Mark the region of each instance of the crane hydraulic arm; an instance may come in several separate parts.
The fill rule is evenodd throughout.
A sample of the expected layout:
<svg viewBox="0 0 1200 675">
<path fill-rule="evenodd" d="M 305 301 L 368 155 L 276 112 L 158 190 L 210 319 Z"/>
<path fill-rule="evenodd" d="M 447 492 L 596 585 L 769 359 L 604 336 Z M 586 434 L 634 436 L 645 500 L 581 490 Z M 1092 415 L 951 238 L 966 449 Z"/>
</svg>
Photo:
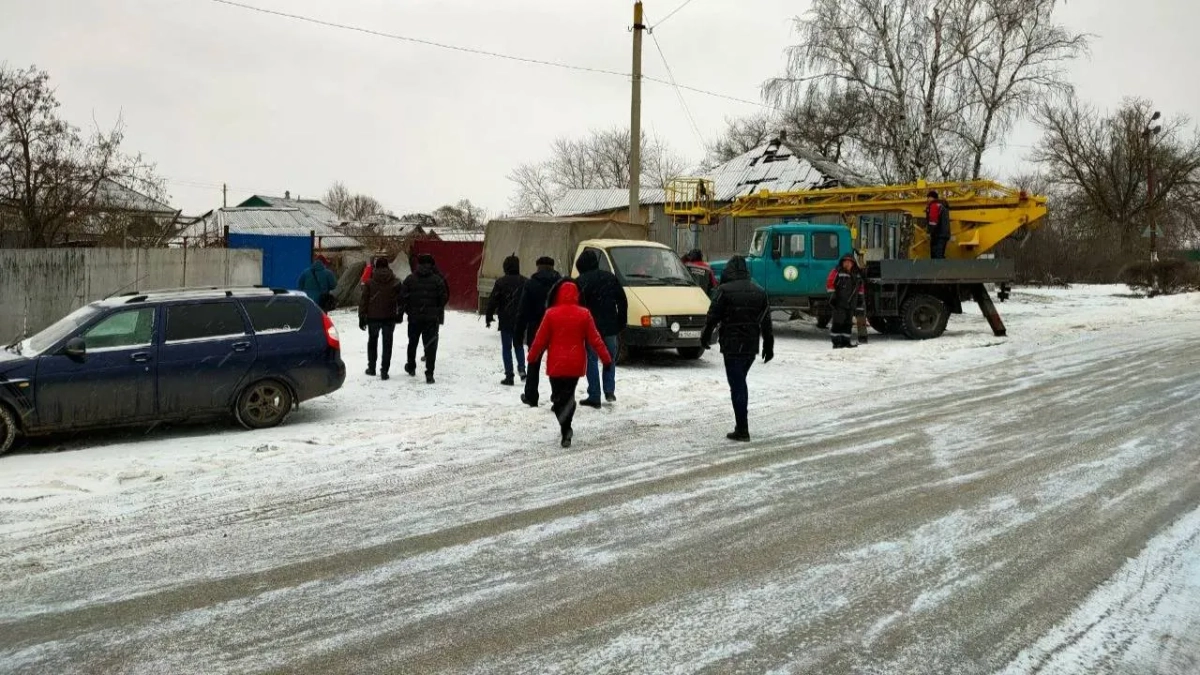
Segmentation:
<svg viewBox="0 0 1200 675">
<path fill-rule="evenodd" d="M 711 180 L 700 178 L 678 178 L 668 184 L 665 211 L 678 224 L 711 224 L 723 217 L 795 217 L 838 214 L 850 229 L 854 240 L 858 240 L 858 217 L 871 214 L 900 213 L 909 215 L 913 226 L 909 258 L 929 258 L 929 239 L 924 226 L 928 192 L 934 190 L 951 208 L 951 239 L 945 257 L 953 259 L 974 259 L 990 251 L 1002 241 L 1010 237 L 1021 239 L 1032 229 L 1040 225 L 1047 212 L 1047 198 L 985 180 L 937 183 L 918 182 L 906 185 L 819 189 L 778 192 L 762 191 L 739 197 L 729 204 L 718 206 L 713 202 L 714 188 Z"/>
</svg>

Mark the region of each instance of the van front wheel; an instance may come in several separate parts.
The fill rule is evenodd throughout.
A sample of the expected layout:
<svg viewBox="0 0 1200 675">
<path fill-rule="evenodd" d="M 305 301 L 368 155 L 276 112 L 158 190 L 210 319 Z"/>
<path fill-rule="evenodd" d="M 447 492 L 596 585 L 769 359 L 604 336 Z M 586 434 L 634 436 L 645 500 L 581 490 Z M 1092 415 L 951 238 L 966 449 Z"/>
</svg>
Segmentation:
<svg viewBox="0 0 1200 675">
<path fill-rule="evenodd" d="M 18 425 L 14 416 L 5 405 L 0 404 L 0 455 L 3 455 L 11 450 L 15 445 L 19 431 Z"/>
</svg>

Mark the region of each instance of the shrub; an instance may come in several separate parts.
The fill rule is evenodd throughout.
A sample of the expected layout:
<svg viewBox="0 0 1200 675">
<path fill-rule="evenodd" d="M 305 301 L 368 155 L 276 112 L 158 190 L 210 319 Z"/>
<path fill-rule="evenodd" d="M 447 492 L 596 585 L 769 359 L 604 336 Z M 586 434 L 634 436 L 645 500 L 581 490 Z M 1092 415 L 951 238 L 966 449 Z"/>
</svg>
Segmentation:
<svg viewBox="0 0 1200 675">
<path fill-rule="evenodd" d="M 1196 291 L 1200 291 L 1200 264 L 1185 260 L 1170 259 L 1156 262 L 1142 261 L 1126 265 L 1120 274 L 1120 281 L 1136 292 L 1143 293 L 1150 297 Z"/>
</svg>

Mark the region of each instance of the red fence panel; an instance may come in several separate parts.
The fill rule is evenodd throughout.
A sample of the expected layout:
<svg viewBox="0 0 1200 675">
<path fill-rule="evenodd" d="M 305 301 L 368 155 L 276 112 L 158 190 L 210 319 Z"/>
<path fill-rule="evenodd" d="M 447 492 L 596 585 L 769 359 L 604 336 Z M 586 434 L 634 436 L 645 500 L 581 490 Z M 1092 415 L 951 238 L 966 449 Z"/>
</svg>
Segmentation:
<svg viewBox="0 0 1200 675">
<path fill-rule="evenodd" d="M 450 289 L 449 306 L 454 309 L 465 310 L 476 310 L 478 305 L 477 281 L 483 255 L 483 242 L 473 242 L 423 240 L 415 240 L 412 246 L 412 257 L 422 254 L 432 254 L 438 267 L 445 276 Z"/>
</svg>

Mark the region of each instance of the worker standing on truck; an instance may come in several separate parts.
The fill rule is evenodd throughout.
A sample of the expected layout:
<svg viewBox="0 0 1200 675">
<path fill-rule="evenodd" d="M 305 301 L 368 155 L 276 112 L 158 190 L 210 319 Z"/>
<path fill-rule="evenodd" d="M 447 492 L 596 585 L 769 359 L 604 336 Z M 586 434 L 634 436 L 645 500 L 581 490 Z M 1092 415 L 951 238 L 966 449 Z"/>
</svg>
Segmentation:
<svg viewBox="0 0 1200 675">
<path fill-rule="evenodd" d="M 829 304 L 832 310 L 830 333 L 834 349 L 857 347 L 857 339 L 853 330 L 855 312 L 865 297 L 865 286 L 862 271 L 853 255 L 847 254 L 841 258 L 837 267 L 831 271 L 827 279 L 827 290 L 829 294 Z"/>
<path fill-rule="evenodd" d="M 544 256 L 536 260 L 537 269 L 526 283 L 522 292 L 519 306 L 516 333 L 517 338 L 525 340 L 526 345 L 531 347 L 546 311 L 551 290 L 562 276 L 554 269 L 555 261 L 552 257 Z M 541 357 L 529 360 L 524 392 L 519 399 L 529 407 L 537 407 L 539 400 L 539 383 L 541 367 Z"/>
<path fill-rule="evenodd" d="M 946 201 L 940 198 L 937 191 L 930 191 L 927 196 L 928 200 L 926 208 L 926 225 L 930 243 L 931 259 L 944 259 L 947 245 L 950 238 L 950 207 Z"/>
<path fill-rule="evenodd" d="M 720 327 L 720 343 L 735 416 L 735 430 L 726 437 L 731 440 L 745 442 L 750 440 L 748 428 L 748 398 L 747 375 L 759 351 L 760 338 L 764 364 L 772 361 L 774 341 L 768 297 L 765 291 L 752 280 L 746 260 L 741 256 L 734 256 L 728 262 L 722 274 L 721 283 L 712 300 L 700 344 L 707 348 L 711 343 L 714 331 Z"/>
</svg>

